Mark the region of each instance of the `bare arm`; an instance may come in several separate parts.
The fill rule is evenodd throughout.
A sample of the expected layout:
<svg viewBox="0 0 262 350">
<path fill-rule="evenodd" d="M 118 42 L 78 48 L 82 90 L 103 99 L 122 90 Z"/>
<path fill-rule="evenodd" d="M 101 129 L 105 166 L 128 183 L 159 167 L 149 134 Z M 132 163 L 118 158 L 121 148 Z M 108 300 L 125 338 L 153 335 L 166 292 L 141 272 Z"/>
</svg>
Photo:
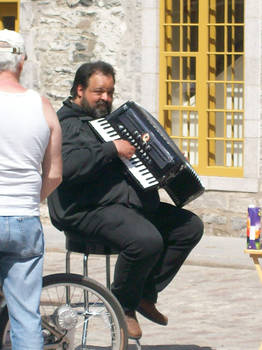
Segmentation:
<svg viewBox="0 0 262 350">
<path fill-rule="evenodd" d="M 59 122 L 56 114 L 52 106 L 46 97 L 42 97 L 43 111 L 48 125 L 50 130 L 50 136 L 49 141 L 44 157 L 42 165 L 42 185 L 40 197 L 41 202 L 50 195 L 57 186 L 61 183 L 62 179 L 62 167 L 61 144 L 61 130 Z"/>
</svg>

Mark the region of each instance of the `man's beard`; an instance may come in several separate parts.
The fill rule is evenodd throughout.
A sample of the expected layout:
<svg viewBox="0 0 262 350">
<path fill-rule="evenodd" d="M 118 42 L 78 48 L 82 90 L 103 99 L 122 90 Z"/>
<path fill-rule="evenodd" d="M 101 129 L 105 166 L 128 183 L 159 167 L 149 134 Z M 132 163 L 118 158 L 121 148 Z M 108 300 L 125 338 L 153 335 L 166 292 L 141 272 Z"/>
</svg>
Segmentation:
<svg viewBox="0 0 262 350">
<path fill-rule="evenodd" d="M 112 104 L 106 101 L 101 100 L 97 101 L 95 107 L 92 108 L 88 102 L 87 99 L 83 98 L 81 104 L 82 109 L 90 116 L 96 119 L 97 118 L 104 117 L 110 113 L 112 108 Z"/>
</svg>

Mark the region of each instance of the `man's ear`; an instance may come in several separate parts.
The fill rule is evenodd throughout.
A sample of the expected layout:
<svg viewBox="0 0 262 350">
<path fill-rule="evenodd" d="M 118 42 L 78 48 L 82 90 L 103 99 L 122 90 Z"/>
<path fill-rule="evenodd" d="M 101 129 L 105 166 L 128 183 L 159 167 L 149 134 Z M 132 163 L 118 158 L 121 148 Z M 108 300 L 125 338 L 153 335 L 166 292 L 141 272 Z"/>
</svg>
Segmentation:
<svg viewBox="0 0 262 350">
<path fill-rule="evenodd" d="M 80 84 L 78 85 L 76 91 L 77 89 L 76 93 L 77 91 L 77 97 L 81 97 L 80 98 L 83 96 L 84 89 L 82 85 Z"/>
<path fill-rule="evenodd" d="M 24 58 L 22 58 L 18 63 L 17 68 L 17 73 L 16 71 L 18 79 L 20 78 L 24 65 Z"/>
</svg>

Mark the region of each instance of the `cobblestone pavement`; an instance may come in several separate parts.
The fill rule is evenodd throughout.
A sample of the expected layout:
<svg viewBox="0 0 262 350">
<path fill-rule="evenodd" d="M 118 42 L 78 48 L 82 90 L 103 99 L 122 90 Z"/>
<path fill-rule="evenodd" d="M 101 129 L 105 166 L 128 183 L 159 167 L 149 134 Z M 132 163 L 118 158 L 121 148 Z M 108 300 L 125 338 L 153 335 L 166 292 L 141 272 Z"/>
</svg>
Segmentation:
<svg viewBox="0 0 262 350">
<path fill-rule="evenodd" d="M 244 253 L 245 242 L 243 238 L 204 236 L 202 240 L 192 253 L 171 284 L 160 294 L 157 307 L 169 317 L 169 324 L 165 327 L 154 324 L 138 314 L 138 318 L 143 332 L 141 340 L 142 350 L 258 350 L 262 339 L 262 285 L 252 262 L 248 255 Z M 56 273 L 65 271 L 65 248 L 63 233 L 56 230 L 51 225 L 44 225 L 46 244 L 46 250 L 44 274 Z M 105 267 L 102 256 L 91 256 L 89 265 L 90 277 L 94 278 L 104 284 Z M 80 255 L 72 254 L 73 267 L 72 272 L 81 273 L 82 260 Z M 112 274 L 115 260 L 114 255 L 111 259 Z M 135 350 L 135 346 L 131 344 L 128 349 Z"/>
</svg>

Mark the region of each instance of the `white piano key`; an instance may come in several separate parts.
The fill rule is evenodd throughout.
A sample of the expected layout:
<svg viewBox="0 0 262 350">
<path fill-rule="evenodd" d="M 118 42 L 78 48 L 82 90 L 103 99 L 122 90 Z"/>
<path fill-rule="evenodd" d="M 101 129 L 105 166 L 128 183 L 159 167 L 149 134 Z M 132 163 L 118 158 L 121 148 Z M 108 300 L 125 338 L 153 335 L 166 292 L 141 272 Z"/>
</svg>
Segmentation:
<svg viewBox="0 0 262 350">
<path fill-rule="evenodd" d="M 95 129 L 105 142 L 113 141 L 121 138 L 120 137 L 118 134 L 104 118 L 99 118 L 101 119 L 96 119 L 90 122 Z M 105 126 L 109 126 L 109 128 L 105 130 Z"/>
<path fill-rule="evenodd" d="M 140 167 L 134 166 L 133 166 L 129 160 L 125 158 L 121 157 L 121 159 L 123 162 L 127 167 L 129 171 L 136 179 L 141 185 L 144 189 L 151 187 L 154 185 L 156 185 L 159 183 L 156 178 L 152 175 L 150 178 L 150 180 L 147 180 L 140 172 L 143 167 L 143 169 L 147 169 L 143 164 L 139 166 Z M 146 175 L 147 177 L 149 176 L 147 175 Z"/>
</svg>

